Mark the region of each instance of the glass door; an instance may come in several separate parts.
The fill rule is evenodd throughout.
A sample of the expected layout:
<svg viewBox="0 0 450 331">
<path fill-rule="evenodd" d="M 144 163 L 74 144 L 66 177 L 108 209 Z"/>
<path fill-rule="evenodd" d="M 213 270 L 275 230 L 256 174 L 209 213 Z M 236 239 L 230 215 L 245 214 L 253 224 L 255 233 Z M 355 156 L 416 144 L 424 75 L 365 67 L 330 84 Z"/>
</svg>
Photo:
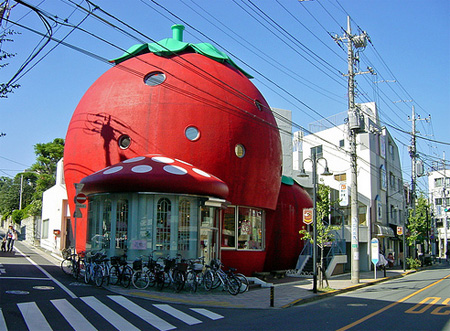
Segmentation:
<svg viewBox="0 0 450 331">
<path fill-rule="evenodd" d="M 219 224 L 219 218 L 220 212 L 216 208 L 212 207 L 203 206 L 201 209 L 200 241 L 200 256 L 204 256 L 207 264 L 213 259 L 218 258 L 218 229 L 217 224 Z"/>
</svg>

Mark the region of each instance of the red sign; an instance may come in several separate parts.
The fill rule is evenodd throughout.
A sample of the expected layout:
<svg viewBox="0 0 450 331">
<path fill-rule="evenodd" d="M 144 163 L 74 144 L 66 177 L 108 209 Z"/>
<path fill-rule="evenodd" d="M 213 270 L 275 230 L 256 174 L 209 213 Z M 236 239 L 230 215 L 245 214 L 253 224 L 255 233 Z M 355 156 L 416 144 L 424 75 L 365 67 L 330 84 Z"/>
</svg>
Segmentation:
<svg viewBox="0 0 450 331">
<path fill-rule="evenodd" d="M 87 196 L 85 194 L 81 193 L 79 193 L 75 198 L 75 203 L 82 204 L 86 203 L 87 199 Z"/>
<path fill-rule="evenodd" d="M 313 209 L 309 208 L 304 208 L 303 211 L 303 222 L 308 225 L 312 223 L 313 221 Z"/>
</svg>

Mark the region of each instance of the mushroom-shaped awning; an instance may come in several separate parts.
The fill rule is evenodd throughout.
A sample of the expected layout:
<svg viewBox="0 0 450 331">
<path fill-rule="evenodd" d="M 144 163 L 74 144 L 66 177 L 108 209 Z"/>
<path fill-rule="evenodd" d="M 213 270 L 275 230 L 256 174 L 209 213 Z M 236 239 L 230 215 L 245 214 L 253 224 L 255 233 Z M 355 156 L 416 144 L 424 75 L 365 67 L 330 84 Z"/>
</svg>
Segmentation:
<svg viewBox="0 0 450 331">
<path fill-rule="evenodd" d="M 188 163 L 176 159 L 163 156 L 151 154 L 132 158 L 113 165 L 96 172 L 82 179 L 80 183 L 84 184 L 82 192 L 86 194 L 102 193 L 133 192 L 148 192 L 179 193 L 212 196 L 225 199 L 228 195 L 229 191 L 227 184 L 216 177 Z"/>
</svg>

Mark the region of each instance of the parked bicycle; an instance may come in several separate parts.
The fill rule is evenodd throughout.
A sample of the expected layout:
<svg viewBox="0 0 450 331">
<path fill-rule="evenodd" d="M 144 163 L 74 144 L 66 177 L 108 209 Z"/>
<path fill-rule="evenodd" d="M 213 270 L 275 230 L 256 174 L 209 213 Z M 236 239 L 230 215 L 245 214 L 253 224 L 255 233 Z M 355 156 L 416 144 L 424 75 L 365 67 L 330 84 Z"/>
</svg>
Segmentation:
<svg viewBox="0 0 450 331">
<path fill-rule="evenodd" d="M 213 273 L 213 283 L 211 289 L 215 289 L 222 285 L 223 289 L 228 291 L 232 295 L 236 295 L 240 293 L 242 283 L 240 279 L 233 272 L 237 270 L 233 268 L 229 268 L 226 273 L 222 268 L 223 265 L 219 259 L 213 259 L 211 262 L 211 268 L 209 272 Z"/>
<path fill-rule="evenodd" d="M 133 273 L 133 269 L 128 265 L 127 260 L 127 255 L 125 254 L 122 256 L 113 256 L 110 260 L 111 266 L 109 280 L 110 285 L 116 285 L 121 284 L 123 287 L 128 288 L 131 282 Z"/>
<path fill-rule="evenodd" d="M 77 280 L 80 275 L 80 273 L 84 273 L 84 258 L 86 252 L 82 251 L 78 253 L 72 252 L 72 248 L 67 248 L 62 250 L 63 259 L 61 263 L 61 267 L 62 271 L 66 274 L 71 275 Z"/>
<path fill-rule="evenodd" d="M 140 289 L 144 289 L 150 286 L 154 286 L 155 282 L 155 278 L 154 269 L 156 263 L 150 255 L 147 263 L 143 262 L 143 257 L 136 259 L 133 263 L 133 269 L 134 271 L 132 277 L 132 283 L 134 287 Z"/>
<path fill-rule="evenodd" d="M 156 276 L 156 280 L 157 288 L 161 291 L 164 287 L 168 287 L 172 286 L 176 292 L 180 292 L 184 288 L 186 276 L 185 277 L 188 265 L 186 261 L 181 260 L 181 256 L 179 253 L 176 258 L 169 256 L 163 259 L 164 263 L 163 270 L 159 269 L 155 276 Z"/>
<path fill-rule="evenodd" d="M 185 286 L 187 290 L 192 292 L 196 292 L 199 286 L 203 286 L 207 288 L 211 289 L 213 281 L 213 272 L 206 272 L 211 268 L 205 264 L 205 256 L 195 259 L 190 259 L 188 269 L 186 276 L 186 281 Z"/>
<path fill-rule="evenodd" d="M 88 252 L 85 257 L 85 267 L 84 280 L 87 285 L 92 281 L 98 287 L 102 286 L 104 280 L 105 268 L 106 270 L 105 264 L 108 257 L 102 252 Z"/>
</svg>

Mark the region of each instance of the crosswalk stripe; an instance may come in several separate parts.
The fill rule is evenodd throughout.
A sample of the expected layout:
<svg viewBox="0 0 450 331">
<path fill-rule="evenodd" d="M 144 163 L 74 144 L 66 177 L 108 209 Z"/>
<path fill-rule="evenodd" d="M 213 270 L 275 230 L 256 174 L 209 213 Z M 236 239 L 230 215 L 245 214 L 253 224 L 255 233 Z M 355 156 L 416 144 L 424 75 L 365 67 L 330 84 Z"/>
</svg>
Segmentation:
<svg viewBox="0 0 450 331">
<path fill-rule="evenodd" d="M 91 331 L 89 330 L 95 331 L 97 330 L 78 310 L 65 299 L 54 299 L 56 300 L 51 300 L 52 304 L 56 307 L 63 316 L 76 331 Z"/>
<path fill-rule="evenodd" d="M 150 312 L 142 308 L 133 302 L 124 297 L 120 296 L 107 296 L 111 299 L 128 310 L 156 328 L 162 331 L 175 329 L 176 327 L 162 319 Z"/>
<path fill-rule="evenodd" d="M 47 331 L 52 329 L 45 318 L 42 313 L 37 306 L 35 302 L 28 302 L 26 303 L 19 303 L 17 304 L 26 323 L 29 331 Z"/>
<path fill-rule="evenodd" d="M 80 299 L 93 309 L 116 328 L 120 331 L 135 331 L 140 330 L 125 319 L 103 303 L 99 300 L 92 296 L 87 297 L 83 297 Z"/>
<path fill-rule="evenodd" d="M 154 304 L 155 307 L 165 312 L 182 321 L 189 325 L 192 325 L 201 323 L 203 322 L 169 305 L 165 304 Z"/>
<path fill-rule="evenodd" d="M 6 324 L 2 311 L 1 307 L 0 310 L 0 331 L 7 331 L 7 327 Z"/>
<path fill-rule="evenodd" d="M 206 309 L 200 308 L 189 308 L 192 310 L 196 312 L 213 320 L 215 320 L 220 319 L 225 317 L 221 315 L 210 311 Z"/>
</svg>

